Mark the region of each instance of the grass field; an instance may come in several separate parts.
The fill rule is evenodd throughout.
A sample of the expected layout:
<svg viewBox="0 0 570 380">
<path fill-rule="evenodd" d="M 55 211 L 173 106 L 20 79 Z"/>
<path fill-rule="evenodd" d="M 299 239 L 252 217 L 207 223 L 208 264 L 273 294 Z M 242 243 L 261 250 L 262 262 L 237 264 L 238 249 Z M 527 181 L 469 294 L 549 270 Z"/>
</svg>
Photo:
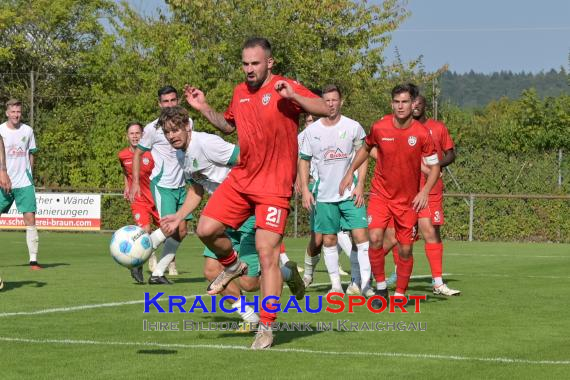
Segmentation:
<svg viewBox="0 0 570 380">
<path fill-rule="evenodd" d="M 154 322 L 213 321 L 238 321 L 237 316 L 222 314 L 158 314 L 153 308 L 149 314 L 143 314 L 144 293 L 191 296 L 205 293 L 206 284 L 201 273 L 202 260 L 199 240 L 191 236 L 183 243 L 177 261 L 180 275 L 173 278 L 174 286 L 134 285 L 127 270 L 113 262 L 106 248 L 111 235 L 40 233 L 40 261 L 46 268 L 35 272 L 28 270 L 24 233 L 3 231 L 0 235 L 0 273 L 6 284 L 0 295 L 0 379 L 134 378 L 375 378 L 382 377 L 436 379 L 493 378 L 546 379 L 567 378 L 570 367 L 570 269 L 570 246 L 557 244 L 480 243 L 446 242 L 445 265 L 446 279 L 450 286 L 464 291 L 460 297 L 448 298 L 431 296 L 429 274 L 422 243 L 416 246 L 416 263 L 410 289 L 410 294 L 429 294 L 419 313 L 374 314 L 361 307 L 354 313 L 331 314 L 281 313 L 278 321 L 315 323 L 341 319 L 356 322 L 421 322 L 427 325 L 426 331 L 298 331 L 277 333 L 274 347 L 270 351 L 256 352 L 248 350 L 254 335 L 231 332 L 191 331 L 143 331 L 143 320 Z M 326 271 L 321 261 L 315 281 L 317 285 L 309 288 L 307 295 L 314 296 L 328 291 Z M 286 239 L 288 253 L 292 259 L 302 262 L 305 239 Z M 344 269 L 350 268 L 347 258 L 341 259 Z"/>
</svg>

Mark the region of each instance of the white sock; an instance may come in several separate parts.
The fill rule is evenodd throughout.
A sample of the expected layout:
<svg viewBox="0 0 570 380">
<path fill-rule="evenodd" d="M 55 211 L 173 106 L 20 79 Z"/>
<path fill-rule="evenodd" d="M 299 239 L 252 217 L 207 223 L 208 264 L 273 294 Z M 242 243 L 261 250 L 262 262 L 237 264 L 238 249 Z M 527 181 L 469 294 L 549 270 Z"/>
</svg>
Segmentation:
<svg viewBox="0 0 570 380">
<path fill-rule="evenodd" d="M 341 288 L 340 276 L 339 271 L 339 256 L 337 246 L 331 247 L 323 247 L 323 252 L 325 263 L 331 282 L 333 288 L 337 289 Z"/>
<path fill-rule="evenodd" d="M 341 231 L 337 233 L 337 239 L 338 245 L 342 251 L 344 251 L 346 255 L 350 258 L 350 254 L 352 250 L 352 242 L 350 238 L 349 233 L 344 231 Z"/>
<path fill-rule="evenodd" d="M 320 260 L 320 254 L 319 254 L 315 256 L 309 256 L 308 252 L 306 250 L 305 255 L 305 259 L 304 261 L 305 265 L 304 270 L 305 268 L 304 276 L 311 277 L 313 276 L 313 272 L 315 267 Z"/>
<path fill-rule="evenodd" d="M 233 304 L 232 307 L 237 309 L 237 312 L 245 322 L 254 323 L 258 323 L 260 319 L 259 317 L 251 306 L 247 305 L 244 308 L 244 312 L 241 311 L 241 299 L 237 299 L 239 300 Z"/>
<path fill-rule="evenodd" d="M 167 238 L 164 244 L 161 258 L 157 264 L 155 269 L 152 274 L 154 276 L 163 276 L 165 271 L 170 263 L 174 258 L 177 250 L 180 244 L 181 243 L 172 238 Z"/>
<path fill-rule="evenodd" d="M 369 246 L 369 242 L 367 241 L 356 245 L 358 253 L 358 262 L 360 267 L 361 279 L 361 287 L 363 291 L 368 285 L 370 280 L 371 274 L 371 267 L 369 259 L 369 252 L 368 254 Z"/>
<path fill-rule="evenodd" d="M 395 291 L 394 296 L 404 296 L 404 294 L 396 292 Z"/>
<path fill-rule="evenodd" d="M 376 286 L 377 290 L 382 290 L 387 289 L 387 285 L 386 281 L 381 281 L 383 282 L 377 282 Z"/>
<path fill-rule="evenodd" d="M 434 284 L 437 288 L 438 287 L 444 284 L 443 283 L 442 277 L 436 277 L 432 279 L 434 280 Z"/>
<path fill-rule="evenodd" d="M 153 250 L 156 250 L 166 239 L 166 237 L 163 232 L 159 229 L 156 230 L 150 234 L 151 241 L 153 246 Z"/>
<path fill-rule="evenodd" d="M 37 261 L 38 248 L 39 244 L 39 238 L 37 228 L 36 226 L 26 226 L 26 240 L 28 248 L 30 261 L 31 262 Z"/>
<path fill-rule="evenodd" d="M 280 253 L 279 257 L 280 259 L 280 263 L 281 265 L 285 265 L 288 261 L 290 261 L 286 252 L 282 252 L 284 253 Z"/>
</svg>

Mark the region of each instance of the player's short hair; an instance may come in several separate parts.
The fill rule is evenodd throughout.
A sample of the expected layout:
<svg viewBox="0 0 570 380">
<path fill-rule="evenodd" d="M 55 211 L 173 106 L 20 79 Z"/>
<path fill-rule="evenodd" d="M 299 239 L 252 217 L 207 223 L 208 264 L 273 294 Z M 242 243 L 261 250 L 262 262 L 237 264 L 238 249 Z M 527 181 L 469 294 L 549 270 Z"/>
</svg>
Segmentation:
<svg viewBox="0 0 570 380">
<path fill-rule="evenodd" d="M 160 101 L 160 98 L 164 95 L 172 93 L 175 93 L 178 99 L 178 94 L 177 89 L 170 85 L 168 85 L 159 89 L 157 93 L 158 94 L 158 98 Z"/>
<path fill-rule="evenodd" d="M 131 122 L 127 124 L 126 129 L 126 131 L 127 133 L 131 126 L 138 125 L 140 128 L 141 132 L 143 131 L 143 127 L 141 123 L 134 121 L 135 122 Z"/>
<path fill-rule="evenodd" d="M 337 85 L 333 84 L 328 84 L 330 85 L 326 85 L 322 90 L 322 95 L 332 92 L 336 92 L 338 93 L 340 98 L 342 98 L 342 93 L 340 89 Z"/>
<path fill-rule="evenodd" d="M 391 92 L 392 100 L 397 95 L 401 94 L 402 93 L 409 93 L 412 100 L 414 100 L 419 94 L 419 90 L 417 86 L 415 84 L 411 83 L 407 83 L 403 84 L 400 84 L 394 87 Z"/>
<path fill-rule="evenodd" d="M 161 113 L 158 120 L 158 126 L 165 130 L 167 128 L 171 130 L 186 129 L 189 124 L 189 114 L 187 110 L 181 106 L 176 106 L 172 107 L 166 107 L 161 109 Z"/>
<path fill-rule="evenodd" d="M 272 48 L 270 43 L 266 38 L 260 37 L 251 37 L 246 40 L 242 47 L 242 50 L 249 48 L 260 47 L 264 50 L 267 56 L 268 57 L 272 57 Z"/>
<path fill-rule="evenodd" d="M 7 109 L 12 106 L 22 106 L 22 102 L 19 100 L 14 98 L 10 98 L 5 104 L 6 108 Z"/>
</svg>

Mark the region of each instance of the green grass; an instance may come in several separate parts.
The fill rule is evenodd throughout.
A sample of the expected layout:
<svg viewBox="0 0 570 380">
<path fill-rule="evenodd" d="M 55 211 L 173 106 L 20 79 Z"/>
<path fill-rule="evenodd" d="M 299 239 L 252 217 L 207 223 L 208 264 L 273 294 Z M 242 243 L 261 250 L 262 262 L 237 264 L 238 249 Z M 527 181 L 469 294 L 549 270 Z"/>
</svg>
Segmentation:
<svg viewBox="0 0 570 380">
<path fill-rule="evenodd" d="M 206 284 L 201 273 L 201 243 L 191 236 L 181 246 L 177 261 L 180 274 L 169 287 L 133 284 L 127 270 L 114 263 L 108 252 L 109 235 L 40 233 L 40 261 L 46 268 L 33 273 L 27 266 L 27 250 L 23 233 L 3 231 L 0 235 L 0 273 L 6 284 L 0 295 L 0 375 L 1 379 L 132 378 L 267 378 L 343 378 L 381 377 L 410 378 L 566 378 L 570 365 L 570 321 L 568 317 L 570 281 L 570 246 L 558 244 L 476 243 L 445 242 L 445 268 L 447 284 L 463 291 L 462 297 L 448 298 L 430 296 L 430 279 L 417 277 L 410 284 L 410 294 L 429 294 L 419 313 L 373 314 L 362 308 L 353 313 L 332 314 L 280 313 L 278 321 L 311 322 L 345 320 L 356 322 L 421 322 L 427 324 L 427 331 L 309 332 L 278 332 L 273 350 L 255 353 L 247 349 L 254 335 L 230 332 L 162 331 L 143 331 L 143 319 L 154 322 L 213 321 L 237 321 L 236 316 L 223 314 L 158 314 L 155 309 L 144 315 L 142 303 L 33 314 L 7 314 L 144 300 L 144 292 L 187 296 L 205 293 Z M 302 239 L 286 239 L 289 257 L 301 263 L 306 241 Z M 429 271 L 421 242 L 416 248 L 414 275 L 427 275 Z M 327 283 L 327 274 L 321 261 L 315 283 Z M 328 285 L 310 287 L 307 295 L 325 294 Z M 342 256 L 343 268 L 350 269 L 348 259 Z"/>
</svg>

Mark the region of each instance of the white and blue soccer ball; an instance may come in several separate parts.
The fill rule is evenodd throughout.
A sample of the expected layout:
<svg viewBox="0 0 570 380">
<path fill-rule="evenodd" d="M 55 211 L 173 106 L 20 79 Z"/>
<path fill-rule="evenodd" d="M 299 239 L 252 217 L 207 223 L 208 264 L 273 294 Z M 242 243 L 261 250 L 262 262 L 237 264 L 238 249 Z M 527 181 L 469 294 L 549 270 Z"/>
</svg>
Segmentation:
<svg viewBox="0 0 570 380">
<path fill-rule="evenodd" d="M 111 255 L 116 262 L 124 267 L 131 268 L 138 267 L 144 264 L 149 258 L 152 252 L 152 244 L 150 236 L 141 227 L 130 225 L 118 229 L 113 235 L 110 245 L 110 251 Z"/>
</svg>

